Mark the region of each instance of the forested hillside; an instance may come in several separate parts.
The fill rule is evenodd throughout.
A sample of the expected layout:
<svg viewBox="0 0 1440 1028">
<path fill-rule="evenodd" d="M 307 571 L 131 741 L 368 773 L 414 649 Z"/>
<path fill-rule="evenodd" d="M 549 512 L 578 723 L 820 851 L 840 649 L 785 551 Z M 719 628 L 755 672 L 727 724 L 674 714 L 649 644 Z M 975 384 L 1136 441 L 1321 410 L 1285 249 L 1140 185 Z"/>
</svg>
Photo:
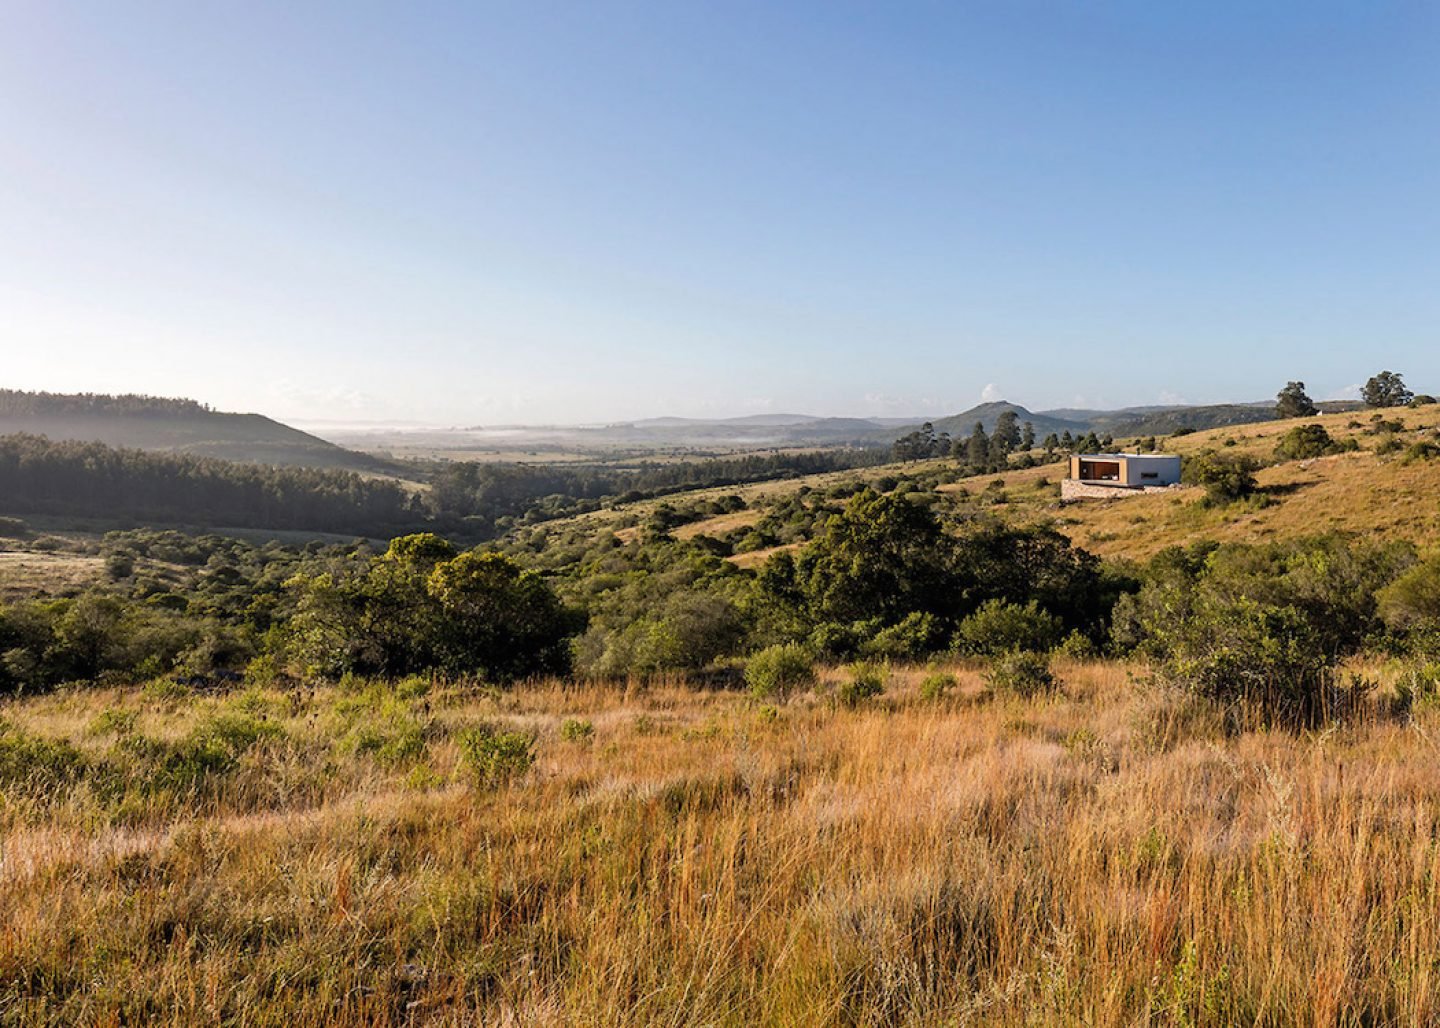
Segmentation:
<svg viewBox="0 0 1440 1028">
<path fill-rule="evenodd" d="M 395 467 L 374 457 L 348 450 L 259 414 L 224 413 L 190 400 L 133 395 L 61 394 L 0 390 L 0 435 L 21 433 L 47 436 L 52 439 L 102 443 L 112 446 L 266 464 L 355 470 L 370 473 L 394 473 Z"/>
</svg>

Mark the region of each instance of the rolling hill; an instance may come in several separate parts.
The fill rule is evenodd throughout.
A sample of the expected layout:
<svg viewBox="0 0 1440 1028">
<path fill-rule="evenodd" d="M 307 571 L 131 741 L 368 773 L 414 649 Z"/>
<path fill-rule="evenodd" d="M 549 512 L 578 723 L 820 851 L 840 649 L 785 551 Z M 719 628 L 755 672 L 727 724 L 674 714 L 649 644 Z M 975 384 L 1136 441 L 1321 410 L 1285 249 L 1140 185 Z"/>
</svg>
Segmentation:
<svg viewBox="0 0 1440 1028">
<path fill-rule="evenodd" d="M 1274 402 L 1199 405 L 1143 406 L 1113 410 L 1063 409 L 1035 411 L 1004 400 L 984 403 L 960 413 L 931 421 L 935 431 L 947 433 L 953 437 L 968 436 L 977 422 L 982 423 L 987 433 L 992 432 L 1000 415 L 1008 410 L 1014 412 L 1021 423 L 1030 422 L 1041 439 L 1049 433 L 1086 434 L 1093 431 L 1102 436 L 1131 437 L 1171 434 L 1178 430 L 1199 431 L 1233 425 L 1262 423 L 1275 420 Z M 1322 409 L 1331 412 L 1350 411 L 1363 406 L 1357 402 L 1340 401 L 1323 404 Z M 876 433 L 876 438 L 890 438 L 919 427 L 913 424 L 896 431 Z"/>
<path fill-rule="evenodd" d="M 103 443 L 112 447 L 176 453 L 271 465 L 343 469 L 374 474 L 394 474 L 395 467 L 373 456 L 350 450 L 259 414 L 218 412 L 192 400 L 129 395 L 57 394 L 0 390 L 0 436 L 21 433 L 46 436 L 54 440 L 71 440 Z"/>
<path fill-rule="evenodd" d="M 1081 547 L 1106 557 L 1143 560 L 1165 548 L 1202 539 L 1261 542 L 1334 532 L 1377 535 L 1411 542 L 1425 550 L 1440 545 L 1440 460 L 1407 457 L 1410 446 L 1425 442 L 1440 443 L 1440 404 L 1380 413 L 1347 411 L 1204 430 L 1167 440 L 1166 450 L 1188 456 L 1212 449 L 1272 462 L 1279 437 L 1298 425 L 1320 424 L 1337 440 L 1355 438 L 1359 451 L 1318 458 L 1274 463 L 1258 472 L 1260 491 L 1253 500 L 1215 508 L 1204 506 L 1199 487 L 1179 487 L 1160 493 L 1060 505 L 1056 485 L 1067 473 L 1064 461 L 964 479 L 937 487 L 938 494 L 959 501 L 977 497 L 989 513 L 1008 519 L 1051 522 Z M 735 492 L 752 507 L 683 526 L 673 533 L 678 538 L 733 532 L 758 522 L 764 515 L 763 505 L 805 490 L 821 490 L 843 480 L 910 477 L 953 464 L 944 459 L 883 466 L 724 489 L 699 490 L 595 512 L 547 526 L 556 535 L 569 525 L 587 532 L 609 532 L 624 521 L 644 518 L 661 503 L 676 506 Z M 775 551 L 740 554 L 731 559 L 742 566 L 756 566 Z M 1404 426 L 1392 434 L 1377 418 Z"/>
</svg>

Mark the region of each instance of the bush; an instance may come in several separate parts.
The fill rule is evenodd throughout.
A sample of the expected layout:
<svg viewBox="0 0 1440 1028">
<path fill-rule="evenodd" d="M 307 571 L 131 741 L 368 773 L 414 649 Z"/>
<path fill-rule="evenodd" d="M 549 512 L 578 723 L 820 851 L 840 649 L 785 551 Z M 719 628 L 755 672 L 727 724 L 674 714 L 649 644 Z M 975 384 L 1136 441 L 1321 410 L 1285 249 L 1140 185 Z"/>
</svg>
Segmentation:
<svg viewBox="0 0 1440 1028">
<path fill-rule="evenodd" d="M 869 699 L 884 694 L 888 671 L 884 666 L 866 662 L 859 662 L 848 666 L 849 678 L 836 689 L 836 698 L 841 705 L 852 709 Z"/>
<path fill-rule="evenodd" d="M 1227 504 L 1251 495 L 1256 491 L 1257 483 L 1254 474 L 1257 468 L 1255 461 L 1247 456 L 1228 456 L 1204 452 L 1186 463 L 1183 477 L 1189 482 L 1203 486 L 1206 491 L 1206 503 L 1213 505 Z"/>
<path fill-rule="evenodd" d="M 1266 606 L 1245 597 L 1236 601 L 1207 602 L 1172 643 L 1171 656 L 1160 671 L 1165 680 L 1206 699 L 1243 708 L 1243 712 L 1261 715 L 1267 722 L 1303 727 L 1325 722 L 1348 712 L 1359 693 L 1340 687 L 1334 671 L 1336 659 L 1301 612 L 1290 606 Z"/>
<path fill-rule="evenodd" d="M 985 602 L 973 613 L 962 621 L 957 632 L 957 648 L 968 653 L 990 655 L 1018 650 L 1042 652 L 1052 649 L 1061 638 L 1062 626 L 1060 619 L 1043 610 L 1034 599 L 1025 605 L 994 599 Z"/>
<path fill-rule="evenodd" d="M 1413 566 L 1376 594 L 1380 615 L 1391 630 L 1399 633 L 1440 629 L 1440 555 L 1435 555 L 1426 561 Z"/>
<path fill-rule="evenodd" d="M 861 643 L 861 633 L 857 630 L 861 626 L 831 622 L 822 622 L 809 633 L 806 641 L 810 651 L 824 658 L 834 659 L 852 656 L 859 650 Z"/>
<path fill-rule="evenodd" d="M 815 679 L 813 663 L 807 651 L 797 644 L 781 644 L 766 648 L 753 656 L 747 663 L 745 670 L 745 680 L 751 693 L 758 698 L 787 698 L 795 689 L 809 686 Z"/>
<path fill-rule="evenodd" d="M 492 724 L 485 723 L 462 732 L 458 738 L 462 762 L 477 786 L 483 789 L 496 789 L 506 785 L 528 773 L 535 761 L 535 740 L 530 734 L 517 731 L 502 731 Z"/>
<path fill-rule="evenodd" d="M 1332 452 L 1335 444 L 1333 439 L 1321 424 L 1308 424 L 1294 427 L 1285 434 L 1277 445 L 1276 456 L 1283 460 L 1296 460 L 1316 458 Z"/>
<path fill-rule="evenodd" d="M 1057 648 L 1058 652 L 1064 656 L 1077 660 L 1091 660 L 1099 656 L 1099 652 L 1094 642 L 1078 630 L 1072 630 L 1064 639 Z"/>
<path fill-rule="evenodd" d="M 87 734 L 98 736 L 109 735 L 123 736 L 135 731 L 139 711 L 116 708 L 109 708 L 96 715 L 87 727 Z"/>
<path fill-rule="evenodd" d="M 1427 461 L 1440 457 L 1440 445 L 1428 440 L 1422 440 L 1411 445 L 1406 451 L 1402 459 L 1404 463 L 1413 463 L 1419 461 Z"/>
<path fill-rule="evenodd" d="M 914 659 L 931 652 L 942 644 L 943 634 L 939 624 L 933 614 L 917 611 L 909 614 L 903 620 L 880 631 L 862 647 L 865 653 L 872 656 L 896 660 Z"/>
<path fill-rule="evenodd" d="M 560 736 L 564 741 L 581 744 L 589 744 L 593 739 L 595 732 L 593 722 L 584 719 L 566 718 L 560 726 Z"/>
<path fill-rule="evenodd" d="M 44 796 L 77 782 L 87 769 L 84 755 L 69 742 L 49 740 L 30 734 L 0 719 L 0 788 L 9 795 L 29 794 Z"/>
<path fill-rule="evenodd" d="M 420 758 L 425 752 L 424 727 L 417 718 L 400 704 L 390 704 L 374 716 L 363 720 L 350 731 L 347 742 L 352 752 L 373 757 L 377 762 L 386 767 L 396 767 Z"/>
<path fill-rule="evenodd" d="M 1440 663 L 1413 664 L 1405 669 L 1397 679 L 1395 703 L 1400 712 L 1409 713 L 1418 708 L 1434 706 L 1440 698 Z"/>
<path fill-rule="evenodd" d="M 994 691 L 1028 698 L 1052 692 L 1059 686 L 1050 669 L 1048 658 L 1039 654 L 1017 651 L 995 656 L 985 674 L 985 680 Z"/>
<path fill-rule="evenodd" d="M 951 692 L 957 687 L 958 683 L 955 675 L 945 672 L 931 672 L 921 681 L 919 691 L 920 698 L 927 702 L 941 702 L 947 699 Z"/>
</svg>

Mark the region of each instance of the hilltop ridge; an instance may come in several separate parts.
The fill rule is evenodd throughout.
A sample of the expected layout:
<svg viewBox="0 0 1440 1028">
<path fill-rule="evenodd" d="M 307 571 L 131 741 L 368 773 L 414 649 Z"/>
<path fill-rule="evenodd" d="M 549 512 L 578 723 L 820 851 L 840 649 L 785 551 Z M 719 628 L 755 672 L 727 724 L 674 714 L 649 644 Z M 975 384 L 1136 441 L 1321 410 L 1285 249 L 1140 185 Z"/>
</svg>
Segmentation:
<svg viewBox="0 0 1440 1028">
<path fill-rule="evenodd" d="M 70 394 L 0 390 L 0 435 L 29 434 L 62 440 L 103 443 L 111 447 L 185 454 L 258 464 L 341 469 L 381 474 L 394 471 L 387 462 L 343 447 L 260 414 L 221 412 L 192 399 L 155 397 L 137 394 Z"/>
</svg>

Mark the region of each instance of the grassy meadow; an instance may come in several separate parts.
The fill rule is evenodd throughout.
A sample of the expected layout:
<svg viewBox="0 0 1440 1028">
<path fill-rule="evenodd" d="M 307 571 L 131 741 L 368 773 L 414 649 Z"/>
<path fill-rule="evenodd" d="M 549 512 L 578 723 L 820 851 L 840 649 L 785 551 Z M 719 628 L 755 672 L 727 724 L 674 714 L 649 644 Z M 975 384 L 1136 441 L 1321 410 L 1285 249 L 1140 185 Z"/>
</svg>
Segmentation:
<svg viewBox="0 0 1440 1028">
<path fill-rule="evenodd" d="M 1427 708 L 1396 720 L 1380 701 L 1350 723 L 1311 734 L 1235 728 L 1209 708 L 1150 684 L 1140 664 L 1057 662 L 1060 692 L 1030 699 L 993 694 L 971 666 L 893 669 L 885 694 L 849 708 L 834 702 L 835 670 L 813 690 L 777 706 L 677 682 L 625 689 L 542 681 L 507 692 L 423 680 L 284 691 L 255 687 L 207 697 L 173 687 L 73 690 L 3 703 L 0 741 L 0 1021 L 18 1024 L 1100 1024 L 1430 1024 L 1440 1015 L 1440 716 Z M 513 735 L 526 743 L 497 762 L 473 741 Z"/>
</svg>

